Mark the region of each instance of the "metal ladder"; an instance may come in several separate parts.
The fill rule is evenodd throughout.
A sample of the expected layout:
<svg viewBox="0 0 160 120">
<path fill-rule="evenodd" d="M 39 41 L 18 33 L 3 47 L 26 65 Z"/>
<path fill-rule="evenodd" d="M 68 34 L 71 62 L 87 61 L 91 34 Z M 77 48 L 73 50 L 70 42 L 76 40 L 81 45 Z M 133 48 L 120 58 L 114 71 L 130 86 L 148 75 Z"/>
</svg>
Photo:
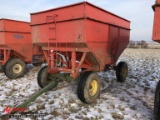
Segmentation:
<svg viewBox="0 0 160 120">
<path fill-rule="evenodd" d="M 57 51 L 52 51 L 51 49 L 51 45 L 52 41 L 55 41 L 56 47 L 54 48 L 57 48 L 57 26 L 56 17 L 59 15 L 54 14 L 56 15 L 51 16 L 47 16 L 46 19 L 49 29 L 49 33 L 50 35 L 50 31 L 55 31 L 53 33 L 55 37 L 53 38 L 52 36 L 51 38 L 49 34 L 48 45 L 48 69 L 54 69 L 54 54 L 57 54 Z M 53 25 L 54 23 L 54 27 L 50 27 L 50 25 Z M 52 35 L 52 32 L 51 33 Z"/>
</svg>

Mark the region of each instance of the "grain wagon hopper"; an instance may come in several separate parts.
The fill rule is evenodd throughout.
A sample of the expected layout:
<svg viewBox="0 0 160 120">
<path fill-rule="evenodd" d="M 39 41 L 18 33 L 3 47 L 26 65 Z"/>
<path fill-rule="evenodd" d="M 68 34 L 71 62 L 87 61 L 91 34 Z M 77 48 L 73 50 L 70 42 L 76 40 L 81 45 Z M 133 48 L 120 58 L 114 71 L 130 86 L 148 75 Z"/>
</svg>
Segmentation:
<svg viewBox="0 0 160 120">
<path fill-rule="evenodd" d="M 152 40 L 153 40 L 160 43 L 160 0 L 156 0 L 156 2 L 152 7 L 154 11 L 154 18 L 153 29 Z M 160 81 L 159 81 L 156 88 L 155 95 L 154 104 L 154 108 L 155 120 L 160 120 Z"/>
<path fill-rule="evenodd" d="M 53 81 L 56 80 L 60 73 L 67 73 L 73 78 L 77 78 L 80 72 L 80 81 L 78 85 L 78 89 L 77 93 L 80 100 L 86 103 L 91 103 L 95 101 L 99 95 L 100 91 L 100 79 L 96 72 L 102 71 L 106 71 L 113 68 L 116 70 L 117 80 L 124 83 L 128 71 L 126 62 L 120 62 L 116 67 L 116 63 L 118 58 L 127 46 L 129 42 L 130 32 L 130 21 L 98 7 L 90 3 L 86 2 L 79 3 L 61 7 L 39 12 L 35 13 L 31 13 L 31 19 L 32 37 L 33 43 L 41 47 L 43 51 L 47 65 L 40 70 L 37 78 L 39 86 L 43 88 Z"/>
<path fill-rule="evenodd" d="M 24 75 L 26 70 L 26 65 L 27 63 L 31 63 L 36 64 L 41 63 L 44 61 L 43 52 L 42 52 L 40 47 L 37 46 L 32 44 L 31 35 L 31 30 L 30 23 L 26 22 L 19 21 L 7 19 L 0 19 L 0 62 L 1 68 L 4 72 L 7 77 L 11 78 L 11 79 L 20 77 Z"/>
</svg>

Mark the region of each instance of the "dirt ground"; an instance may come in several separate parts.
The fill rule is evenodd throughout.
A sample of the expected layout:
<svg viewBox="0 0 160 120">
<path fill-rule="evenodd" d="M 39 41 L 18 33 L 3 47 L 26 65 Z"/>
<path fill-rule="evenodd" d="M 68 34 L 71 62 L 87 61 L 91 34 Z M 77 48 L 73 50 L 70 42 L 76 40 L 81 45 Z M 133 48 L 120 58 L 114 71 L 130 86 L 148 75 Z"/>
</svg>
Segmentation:
<svg viewBox="0 0 160 120">
<path fill-rule="evenodd" d="M 18 119 L 24 119 L 28 120 L 33 119 L 43 119 L 50 120 L 55 119 L 59 120 L 66 119 L 73 120 L 77 119 L 92 120 L 153 120 L 153 105 L 155 89 L 157 83 L 160 79 L 160 49 L 126 49 L 121 56 L 118 61 L 127 61 L 129 68 L 129 73 L 127 79 L 125 83 L 118 83 L 116 80 L 115 71 L 102 72 L 98 73 L 100 75 L 102 87 L 101 88 L 101 93 L 99 99 L 94 104 L 88 105 L 85 104 L 80 101 L 77 96 L 77 86 L 78 82 L 76 80 L 68 81 L 64 81 L 58 84 L 57 88 L 53 91 L 49 91 L 39 97 L 36 101 L 31 103 L 26 112 L 32 113 L 31 116 L 22 116 Z M 0 113 L 3 114 L 3 111 L 6 106 L 15 106 L 21 103 L 28 98 L 34 93 L 40 90 L 39 86 L 37 84 L 37 74 L 40 68 L 29 65 L 29 72 L 22 78 L 11 80 L 6 77 L 4 73 L 0 73 Z M 43 116 L 34 116 L 33 113 L 39 114 L 43 114 Z M 4 119 L 1 115 L 0 119 Z M 10 118 L 11 120 L 15 118 Z"/>
</svg>

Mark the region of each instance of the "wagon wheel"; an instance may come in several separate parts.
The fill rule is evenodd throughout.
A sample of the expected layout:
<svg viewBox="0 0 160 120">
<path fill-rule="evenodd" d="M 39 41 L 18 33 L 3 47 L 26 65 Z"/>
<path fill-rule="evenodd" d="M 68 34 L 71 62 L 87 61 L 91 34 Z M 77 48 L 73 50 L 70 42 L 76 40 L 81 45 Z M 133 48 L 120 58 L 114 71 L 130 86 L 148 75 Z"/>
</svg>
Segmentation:
<svg viewBox="0 0 160 120">
<path fill-rule="evenodd" d="M 43 64 L 41 63 L 31 63 L 36 67 L 41 66 Z"/>
<path fill-rule="evenodd" d="M 4 67 L 4 71 L 5 75 L 11 79 L 19 78 L 20 77 L 24 76 L 24 75 L 26 71 L 26 66 L 25 62 L 18 58 L 14 58 L 12 59 L 11 59 L 6 63 Z"/>
<path fill-rule="evenodd" d="M 55 67 L 61 67 L 63 64 L 61 59 L 59 59 L 61 58 L 57 59 L 54 61 Z"/>
<path fill-rule="evenodd" d="M 42 68 L 41 69 L 38 74 L 37 80 L 38 84 L 41 88 L 43 88 L 48 85 L 50 84 L 48 83 L 50 83 L 55 80 L 55 82 L 58 77 L 58 75 L 56 74 L 52 74 L 52 75 L 48 73 L 48 69 L 47 66 L 45 66 Z M 51 89 L 53 89 L 52 87 Z"/>
<path fill-rule="evenodd" d="M 90 104 L 96 101 L 96 100 L 99 96 L 100 92 L 100 79 L 98 75 L 99 74 L 97 74 L 93 72 L 85 72 L 87 73 L 83 73 L 81 77 L 78 85 L 78 89 L 77 91 L 78 97 L 81 101 L 85 103 Z"/>
<path fill-rule="evenodd" d="M 120 82 L 125 82 L 128 72 L 128 66 L 126 62 L 119 62 L 116 68 L 116 73 L 117 81 Z"/>
<path fill-rule="evenodd" d="M 4 72 L 4 65 L 0 65 L 0 72 Z"/>
<path fill-rule="evenodd" d="M 157 85 L 155 94 L 154 105 L 154 110 L 155 120 L 160 120 L 160 80 Z"/>
<path fill-rule="evenodd" d="M 54 61 L 55 67 L 62 67 L 63 66 L 63 62 L 61 61 L 63 61 L 60 55 L 57 54 L 57 57 L 55 54 L 55 60 Z"/>
</svg>

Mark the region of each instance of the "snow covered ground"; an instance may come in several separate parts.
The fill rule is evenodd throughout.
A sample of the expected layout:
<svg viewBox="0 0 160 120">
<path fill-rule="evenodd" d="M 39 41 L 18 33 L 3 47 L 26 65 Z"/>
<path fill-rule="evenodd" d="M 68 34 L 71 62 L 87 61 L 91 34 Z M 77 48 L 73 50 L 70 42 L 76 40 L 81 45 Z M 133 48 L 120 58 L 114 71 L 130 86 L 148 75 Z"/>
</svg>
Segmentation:
<svg viewBox="0 0 160 120">
<path fill-rule="evenodd" d="M 129 66 L 129 74 L 127 79 L 125 83 L 118 83 L 116 80 L 115 71 L 110 71 L 103 73 L 99 73 L 102 81 L 102 88 L 100 96 L 96 103 L 89 105 L 82 103 L 77 97 L 77 80 L 63 82 L 59 83 L 55 91 L 49 91 L 41 96 L 27 108 L 27 112 L 37 113 L 45 113 L 44 119 L 48 120 L 57 119 L 59 120 L 64 119 L 74 120 L 79 119 L 88 120 L 92 119 L 93 120 L 149 120 L 153 119 L 153 104 L 155 88 L 157 83 L 160 78 L 160 50 L 142 49 L 126 49 L 121 56 L 119 60 L 126 61 Z M 2 114 L 5 107 L 10 106 L 17 105 L 21 103 L 34 93 L 40 90 L 36 80 L 38 71 L 39 71 L 40 67 L 31 66 L 29 71 L 24 77 L 15 80 L 11 80 L 6 77 L 4 73 L 0 73 L 0 113 Z M 34 119 L 36 118 L 27 117 L 22 118 L 27 120 Z M 0 119 L 4 119 L 5 118 L 1 116 Z M 10 120 L 14 120 L 14 118 L 10 118 Z"/>
</svg>

